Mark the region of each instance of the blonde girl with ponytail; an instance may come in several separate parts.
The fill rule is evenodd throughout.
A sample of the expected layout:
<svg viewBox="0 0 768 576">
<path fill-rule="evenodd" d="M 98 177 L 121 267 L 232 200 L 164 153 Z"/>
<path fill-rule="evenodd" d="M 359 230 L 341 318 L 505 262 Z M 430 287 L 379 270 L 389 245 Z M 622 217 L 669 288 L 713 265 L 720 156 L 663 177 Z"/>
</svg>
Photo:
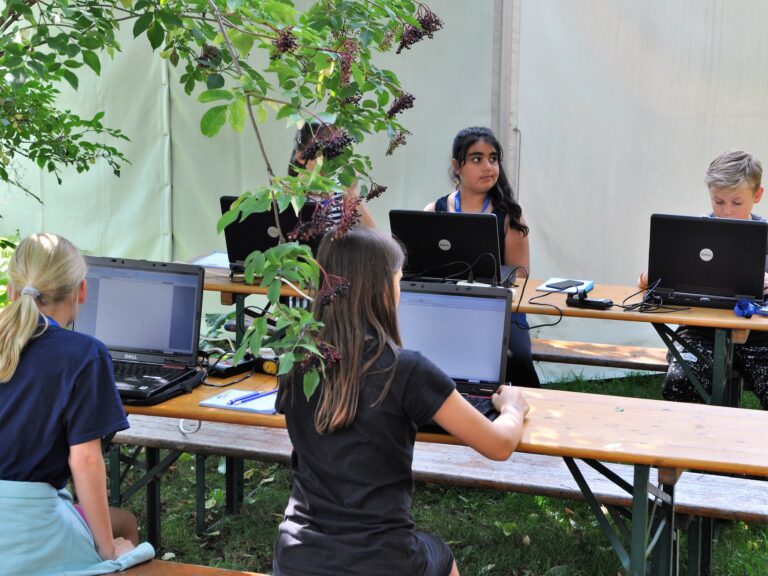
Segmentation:
<svg viewBox="0 0 768 576">
<path fill-rule="evenodd" d="M 16 249 L 8 265 L 9 304 L 0 311 L 0 438 L 0 528 L 5 536 L 0 541 L 0 557 L 8 574 L 67 573 L 101 573 L 122 568 L 115 558 L 133 550 L 139 538 L 135 519 L 129 512 L 108 508 L 105 469 L 101 448 L 101 438 L 129 426 L 114 384 L 111 359 L 105 346 L 95 339 L 66 329 L 74 320 L 87 292 L 86 265 L 77 248 L 62 236 L 42 233 L 26 237 Z M 80 501 L 78 511 L 65 487 L 71 477 Z M 112 529 L 130 538 L 115 537 Z"/>
</svg>

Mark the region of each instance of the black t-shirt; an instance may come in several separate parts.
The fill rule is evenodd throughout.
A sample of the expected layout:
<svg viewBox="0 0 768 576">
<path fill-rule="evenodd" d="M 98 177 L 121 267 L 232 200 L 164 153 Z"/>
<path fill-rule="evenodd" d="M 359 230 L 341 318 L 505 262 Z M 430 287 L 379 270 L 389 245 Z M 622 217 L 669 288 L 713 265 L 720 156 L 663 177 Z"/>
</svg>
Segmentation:
<svg viewBox="0 0 768 576">
<path fill-rule="evenodd" d="M 391 575 L 403 576 L 422 575 L 425 564 L 425 552 L 414 535 L 411 512 L 413 451 L 417 427 L 429 421 L 456 387 L 452 380 L 418 352 L 401 350 L 389 390 L 383 401 L 373 407 L 390 372 L 381 372 L 395 360 L 392 351 L 385 352 L 362 382 L 356 418 L 350 427 L 328 434 L 319 434 L 314 427 L 314 414 L 320 394 L 318 390 L 308 402 L 302 392 L 301 377 L 295 380 L 284 410 L 288 430 L 294 449 L 292 457 L 293 473 L 292 493 L 280 529 L 275 551 L 275 562 L 282 576 Z"/>
</svg>

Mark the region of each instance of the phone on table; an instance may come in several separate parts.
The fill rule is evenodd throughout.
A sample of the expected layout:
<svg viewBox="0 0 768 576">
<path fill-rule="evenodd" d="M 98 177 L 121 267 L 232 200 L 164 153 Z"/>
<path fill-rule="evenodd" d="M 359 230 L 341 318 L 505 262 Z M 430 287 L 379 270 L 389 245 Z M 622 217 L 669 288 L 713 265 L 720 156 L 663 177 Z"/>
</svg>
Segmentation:
<svg viewBox="0 0 768 576">
<path fill-rule="evenodd" d="M 557 290 L 565 290 L 572 287 L 579 286 L 583 284 L 583 282 L 575 280 L 565 280 L 557 282 L 546 284 L 546 288 L 551 288 Z"/>
</svg>

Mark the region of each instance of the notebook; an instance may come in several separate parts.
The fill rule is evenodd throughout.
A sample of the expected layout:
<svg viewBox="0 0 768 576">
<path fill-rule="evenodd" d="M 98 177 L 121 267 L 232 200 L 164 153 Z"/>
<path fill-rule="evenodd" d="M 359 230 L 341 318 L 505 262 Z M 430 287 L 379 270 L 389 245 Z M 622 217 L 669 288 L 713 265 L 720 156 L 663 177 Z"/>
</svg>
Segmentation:
<svg viewBox="0 0 768 576">
<path fill-rule="evenodd" d="M 172 387 L 189 382 L 192 387 L 200 382 L 197 367 L 204 269 L 195 265 L 99 257 L 86 257 L 88 289 L 86 302 L 80 307 L 74 327 L 76 331 L 90 335 L 102 341 L 109 349 L 113 362 L 117 387 L 123 400 L 136 399 L 148 399 L 166 392 Z"/>
<path fill-rule="evenodd" d="M 653 292 L 662 298 L 664 304 L 718 308 L 732 308 L 741 297 L 762 302 L 764 275 L 766 270 L 768 246 L 768 223 L 748 220 L 655 214 L 651 215 L 648 274 L 649 286 L 659 282 Z"/>
<path fill-rule="evenodd" d="M 505 380 L 512 299 L 512 290 L 505 288 L 401 281 L 398 319 L 403 348 L 419 351 L 453 379 L 459 392 L 482 413 L 492 421 L 498 414 L 493 408 L 490 397 Z"/>
<path fill-rule="evenodd" d="M 231 271 L 235 273 L 242 273 L 244 269 L 244 263 L 248 255 L 256 250 L 263 251 L 278 245 L 279 233 L 275 224 L 274 211 L 269 211 L 250 214 L 243 221 L 237 220 L 229 225 L 224 229 L 225 241 Z M 300 218 L 290 206 L 279 214 L 280 227 L 284 235 L 296 228 Z M 307 221 L 311 219 L 316 207 L 315 203 L 310 201 L 305 203 L 300 212 L 301 221 Z M 237 198 L 236 196 L 220 196 L 220 205 L 222 214 L 226 213 Z M 308 242 L 315 254 L 318 242 Z"/>
<path fill-rule="evenodd" d="M 432 279 L 473 280 L 495 284 L 505 279 L 510 269 L 501 265 L 497 222 L 495 214 L 481 213 L 442 213 L 407 210 L 391 210 L 389 216 L 392 235 L 402 243 L 406 250 L 407 258 L 403 269 L 404 277 L 412 280 Z"/>
</svg>

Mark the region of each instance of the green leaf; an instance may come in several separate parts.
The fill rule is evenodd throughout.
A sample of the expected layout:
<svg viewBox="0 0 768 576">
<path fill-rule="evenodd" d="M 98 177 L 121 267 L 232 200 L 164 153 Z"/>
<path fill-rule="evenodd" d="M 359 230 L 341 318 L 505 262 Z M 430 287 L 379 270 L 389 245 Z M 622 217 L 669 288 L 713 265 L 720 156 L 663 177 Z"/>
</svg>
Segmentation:
<svg viewBox="0 0 768 576">
<path fill-rule="evenodd" d="M 175 14 L 168 12 L 158 12 L 157 15 L 162 22 L 166 28 L 183 28 L 184 24 L 181 18 Z"/>
<path fill-rule="evenodd" d="M 78 89 L 79 83 L 77 76 L 69 70 L 62 68 L 58 73 L 76 90 Z"/>
<path fill-rule="evenodd" d="M 206 136 L 211 137 L 217 134 L 226 121 L 227 111 L 227 105 L 220 105 L 207 110 L 201 119 L 200 126 L 201 132 Z"/>
<path fill-rule="evenodd" d="M 213 89 L 211 90 L 207 90 L 203 92 L 199 95 L 198 100 L 201 103 L 206 103 L 218 100 L 232 100 L 233 96 L 232 92 L 228 90 L 218 89 Z"/>
<path fill-rule="evenodd" d="M 151 46 L 154 50 L 158 48 L 163 42 L 165 37 L 165 31 L 161 24 L 156 20 L 152 24 L 147 31 L 147 36 L 149 40 Z"/>
<path fill-rule="evenodd" d="M 217 73 L 213 73 L 208 75 L 206 79 L 206 84 L 207 88 L 212 89 L 217 89 L 223 87 L 225 83 L 224 79 L 222 75 Z"/>
<path fill-rule="evenodd" d="M 268 117 L 268 112 L 265 107 L 261 104 L 260 103 L 256 110 L 256 118 L 258 123 L 262 123 L 266 121 Z"/>
<path fill-rule="evenodd" d="M 238 132 L 242 132 L 243 130 L 246 118 L 246 107 L 244 98 L 239 98 L 230 103 L 229 108 L 229 121 L 232 128 Z"/>
<path fill-rule="evenodd" d="M 278 364 L 279 368 L 277 375 L 282 375 L 287 373 L 291 370 L 294 365 L 295 361 L 295 355 L 291 352 L 286 352 L 279 356 Z"/>
<path fill-rule="evenodd" d="M 267 296 L 270 302 L 274 304 L 278 302 L 282 285 L 282 283 L 279 279 L 275 279 L 270 285 L 269 287 Z"/>
<path fill-rule="evenodd" d="M 217 223 L 217 232 L 220 233 L 229 225 L 233 223 L 239 217 L 239 212 L 230 210 L 224 213 L 219 219 Z"/>
<path fill-rule="evenodd" d="M 134 38 L 138 37 L 141 34 L 148 29 L 153 20 L 153 13 L 149 12 L 146 12 L 138 18 L 134 24 L 133 30 L 133 34 Z"/>
<path fill-rule="evenodd" d="M 240 56 L 240 57 L 245 58 L 249 55 L 254 43 L 254 38 L 249 35 L 240 33 L 235 31 L 230 33 L 230 40 Z"/>
<path fill-rule="evenodd" d="M 84 50 L 82 53 L 82 58 L 84 63 L 90 67 L 97 75 L 100 75 L 101 67 L 100 60 L 98 56 L 95 52 L 88 50 Z"/>
<path fill-rule="evenodd" d="M 319 373 L 316 369 L 312 369 L 304 374 L 303 379 L 303 390 L 306 398 L 309 400 L 316 390 L 318 385 L 320 381 L 320 377 Z"/>
</svg>

